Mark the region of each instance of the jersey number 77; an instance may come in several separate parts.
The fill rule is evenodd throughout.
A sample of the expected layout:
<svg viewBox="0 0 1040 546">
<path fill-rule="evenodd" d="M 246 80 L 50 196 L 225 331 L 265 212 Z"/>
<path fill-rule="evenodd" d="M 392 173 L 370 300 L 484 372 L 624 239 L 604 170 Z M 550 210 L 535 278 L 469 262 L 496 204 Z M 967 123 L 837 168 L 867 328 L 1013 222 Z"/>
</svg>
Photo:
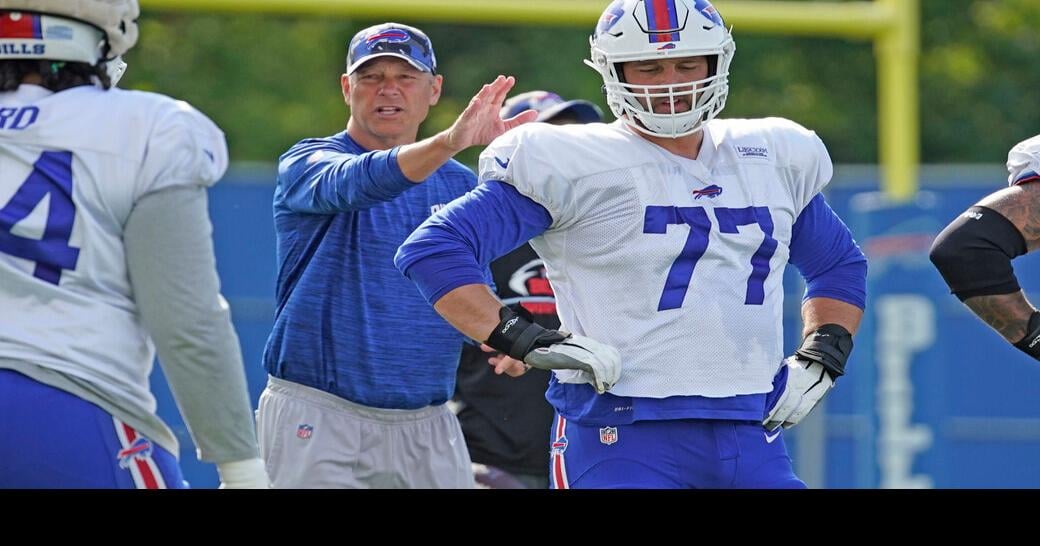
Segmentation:
<svg viewBox="0 0 1040 546">
<path fill-rule="evenodd" d="M 681 308 L 696 265 L 707 249 L 712 224 L 704 207 L 648 206 L 645 212 L 643 232 L 653 234 L 665 234 L 668 225 L 689 224 L 690 231 L 683 249 L 671 266 L 659 304 L 658 311 Z M 740 208 L 717 207 L 713 209 L 721 233 L 737 234 L 740 226 L 758 224 L 764 234 L 763 241 L 751 258 L 751 271 L 747 283 L 745 305 L 762 305 L 764 300 L 764 284 L 769 272 L 769 263 L 777 248 L 777 240 L 772 237 L 774 226 L 768 207 L 749 207 Z"/>
</svg>

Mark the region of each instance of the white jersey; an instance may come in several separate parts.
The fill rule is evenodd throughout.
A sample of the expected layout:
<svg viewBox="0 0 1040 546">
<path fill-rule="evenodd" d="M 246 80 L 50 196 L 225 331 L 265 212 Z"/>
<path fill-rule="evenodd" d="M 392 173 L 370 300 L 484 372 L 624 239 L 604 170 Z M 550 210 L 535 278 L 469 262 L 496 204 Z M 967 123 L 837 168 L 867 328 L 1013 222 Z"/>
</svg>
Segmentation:
<svg viewBox="0 0 1040 546">
<path fill-rule="evenodd" d="M 480 180 L 502 180 L 546 208 L 553 220 L 549 229 L 530 243 L 544 260 L 564 329 L 614 346 L 622 352 L 622 378 L 611 391 L 614 395 L 661 398 L 676 395 L 719 397 L 768 392 L 782 358 L 782 274 L 788 259 L 793 225 L 800 213 L 831 179 L 832 165 L 824 145 L 815 134 L 788 120 L 771 118 L 754 120 L 714 120 L 708 123 L 698 161 L 677 156 L 634 134 L 621 123 L 559 126 L 527 124 L 498 138 L 480 157 Z M 555 373 L 562 382 L 582 382 L 567 370 Z"/>
<path fill-rule="evenodd" d="M 1008 152 L 1007 168 L 1009 173 L 1008 183 L 1012 186 L 1025 182 L 1040 179 L 1040 134 L 1017 144 Z"/>
<path fill-rule="evenodd" d="M 55 93 L 34 85 L 21 85 L 15 92 L 0 93 L 0 360 L 27 362 L 86 381 L 128 407 L 152 414 L 157 406 L 149 390 L 149 376 L 155 354 L 153 343 L 140 321 L 129 280 L 122 236 L 125 223 L 136 201 L 148 193 L 178 186 L 210 186 L 227 170 L 227 151 L 223 134 L 210 120 L 187 104 L 158 94 L 83 86 Z"/>
</svg>

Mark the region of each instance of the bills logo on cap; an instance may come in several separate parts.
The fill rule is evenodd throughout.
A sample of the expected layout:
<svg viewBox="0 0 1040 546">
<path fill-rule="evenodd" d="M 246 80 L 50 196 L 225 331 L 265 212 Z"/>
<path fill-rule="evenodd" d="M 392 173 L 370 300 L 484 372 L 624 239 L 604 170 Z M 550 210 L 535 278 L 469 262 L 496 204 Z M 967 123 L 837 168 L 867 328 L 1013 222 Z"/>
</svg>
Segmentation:
<svg viewBox="0 0 1040 546">
<path fill-rule="evenodd" d="M 406 42 L 411 38 L 409 34 L 402 30 L 398 29 L 390 29 L 372 35 L 366 38 L 366 43 L 371 44 L 381 41 L 400 43 Z"/>
</svg>

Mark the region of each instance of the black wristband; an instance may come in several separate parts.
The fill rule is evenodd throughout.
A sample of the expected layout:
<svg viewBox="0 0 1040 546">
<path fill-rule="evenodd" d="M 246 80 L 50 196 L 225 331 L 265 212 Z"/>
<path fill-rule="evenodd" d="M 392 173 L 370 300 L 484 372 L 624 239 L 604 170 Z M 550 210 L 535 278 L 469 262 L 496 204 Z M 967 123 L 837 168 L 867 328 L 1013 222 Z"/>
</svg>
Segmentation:
<svg viewBox="0 0 1040 546">
<path fill-rule="evenodd" d="M 558 343 L 570 336 L 555 330 L 548 330 L 532 322 L 533 317 L 521 308 L 519 313 L 507 307 L 502 307 L 499 312 L 500 321 L 486 341 L 487 345 L 521 361 L 533 349 Z"/>
<path fill-rule="evenodd" d="M 1017 348 L 1036 359 L 1040 361 L 1040 311 L 1036 311 L 1031 316 L 1027 326 L 1027 335 L 1021 340 L 1013 345 Z"/>
<path fill-rule="evenodd" d="M 828 372 L 832 379 L 836 379 L 845 373 L 845 365 L 853 347 L 852 335 L 842 326 L 835 324 L 824 324 L 804 338 L 801 345 L 795 354 L 800 358 L 821 364 Z"/>
</svg>

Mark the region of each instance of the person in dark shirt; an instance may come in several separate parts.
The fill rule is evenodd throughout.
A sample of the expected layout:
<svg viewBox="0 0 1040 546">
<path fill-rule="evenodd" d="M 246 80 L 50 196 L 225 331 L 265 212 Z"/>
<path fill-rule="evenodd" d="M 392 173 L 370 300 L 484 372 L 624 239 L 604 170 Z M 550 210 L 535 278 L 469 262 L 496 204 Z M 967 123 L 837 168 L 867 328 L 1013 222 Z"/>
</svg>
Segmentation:
<svg viewBox="0 0 1040 546">
<path fill-rule="evenodd" d="M 497 361 L 498 353 L 488 353 L 468 343 L 463 349 L 457 377 L 456 400 L 459 404 L 458 415 L 474 467 L 475 482 L 489 488 L 547 488 L 549 481 L 549 454 L 546 444 L 553 418 L 553 409 L 544 396 L 550 375 L 548 370 L 533 369 L 515 378 L 495 373 L 492 360 Z M 560 325 L 552 289 L 546 277 L 544 264 L 527 243 L 493 262 L 491 266 L 498 297 L 508 306 L 529 312 L 537 324 L 548 329 L 558 329 Z M 555 93 L 544 91 L 531 91 L 511 97 L 502 108 L 501 118 L 509 119 L 527 110 L 538 111 L 537 121 L 555 124 L 603 122 L 602 112 L 595 104 L 582 100 L 565 100 Z"/>
</svg>

